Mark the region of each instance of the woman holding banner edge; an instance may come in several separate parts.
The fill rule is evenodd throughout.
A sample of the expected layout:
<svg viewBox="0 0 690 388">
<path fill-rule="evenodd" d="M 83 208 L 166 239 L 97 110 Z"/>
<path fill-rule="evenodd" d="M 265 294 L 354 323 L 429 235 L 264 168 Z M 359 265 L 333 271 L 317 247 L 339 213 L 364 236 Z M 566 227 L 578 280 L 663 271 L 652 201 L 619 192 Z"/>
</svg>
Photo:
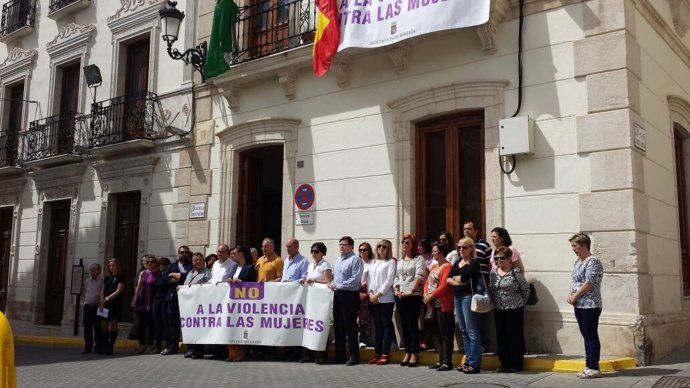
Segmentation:
<svg viewBox="0 0 690 388">
<path fill-rule="evenodd" d="M 237 268 L 234 273 L 227 279 L 227 283 L 256 282 L 257 274 L 253 263 L 250 248 L 242 245 L 237 245 L 235 248 L 235 254 L 230 258 L 238 264 Z M 239 362 L 244 361 L 247 353 L 247 346 L 233 345 L 228 345 L 228 358 L 224 361 L 233 362 Z"/>
</svg>

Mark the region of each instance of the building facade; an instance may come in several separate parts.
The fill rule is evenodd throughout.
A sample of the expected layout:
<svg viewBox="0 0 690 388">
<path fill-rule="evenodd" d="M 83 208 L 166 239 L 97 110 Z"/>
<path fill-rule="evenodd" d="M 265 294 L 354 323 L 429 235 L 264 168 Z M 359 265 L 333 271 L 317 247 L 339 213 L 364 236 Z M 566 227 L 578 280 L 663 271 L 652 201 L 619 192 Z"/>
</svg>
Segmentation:
<svg viewBox="0 0 690 388">
<path fill-rule="evenodd" d="M 159 13 L 164 4 L 161 0 L 93 1 L 89 0 L 3 0 L 0 36 L 0 91 L 1 114 L 0 145 L 0 306 L 12 323 L 15 333 L 66 335 L 72 331 L 81 281 L 91 263 L 104 263 L 110 257 L 118 258 L 128 279 L 134 279 L 141 255 L 151 250 L 168 256 L 176 251 L 167 216 L 177 200 L 177 191 L 173 190 L 173 172 L 178 162 L 178 150 L 190 147 L 193 118 L 192 69 L 168 57 L 166 43 L 161 39 Z M 182 0 L 177 6 L 188 15 L 181 25 L 178 45 L 190 45 L 195 41 L 196 2 Z M 131 282 L 125 292 L 125 298 L 132 298 Z"/>
<path fill-rule="evenodd" d="M 481 26 L 435 32 L 376 49 L 348 49 L 337 54 L 327 76 L 318 79 L 310 73 L 315 10 L 313 0 L 241 0 L 229 71 L 202 84 L 198 74 L 167 57 L 158 26 L 159 0 L 90 3 L 86 0 L 57 3 L 82 4 L 60 20 L 52 20 L 48 2 L 24 2 L 39 8 L 34 22 L 0 36 L 0 91 L 4 150 L 0 162 L 1 301 L 17 332 L 70 333 L 76 302 L 70 292 L 73 265 L 119 257 L 132 277 L 143 252 L 172 256 L 176 245 L 187 244 L 195 251 L 209 252 L 220 242 L 259 245 L 262 237 L 272 237 L 280 248 L 290 235 L 300 239 L 303 251 L 316 240 L 325 242 L 334 261 L 339 237 L 350 234 L 357 243 L 388 238 L 398 247 L 404 232 L 436 240 L 442 229 L 461 236 L 463 221 L 473 219 L 485 238 L 495 225 L 507 228 L 522 255 L 528 278 L 535 282 L 540 301 L 525 312 L 529 352 L 583 354 L 582 342 L 571 306 L 565 302 L 574 257 L 567 239 L 577 231 L 588 232 L 605 267 L 603 286 L 604 310 L 600 322 L 603 355 L 634 356 L 645 365 L 690 342 L 690 232 L 687 207 L 690 146 L 690 3 L 686 0 L 524 0 L 522 45 L 518 44 L 521 3 L 516 0 L 491 0 L 489 21 Z M 178 45 L 185 48 L 209 39 L 215 2 L 190 0 L 177 5 L 187 15 Z M 79 68 L 96 63 L 104 74 L 95 111 Z M 534 122 L 531 138 L 500 128 L 501 120 L 514 115 Z M 304 183 L 314 187 L 314 205 L 303 211 L 295 205 L 295 190 Z M 532 147 L 514 159 L 502 155 L 501 147 L 514 146 L 513 140 L 531 140 Z M 135 117 L 150 100 L 157 109 L 131 131 L 121 117 Z M 71 143 L 43 139 L 58 132 L 62 121 L 75 134 Z M 146 84 L 146 95 L 128 104 L 116 99 Z"/>
</svg>

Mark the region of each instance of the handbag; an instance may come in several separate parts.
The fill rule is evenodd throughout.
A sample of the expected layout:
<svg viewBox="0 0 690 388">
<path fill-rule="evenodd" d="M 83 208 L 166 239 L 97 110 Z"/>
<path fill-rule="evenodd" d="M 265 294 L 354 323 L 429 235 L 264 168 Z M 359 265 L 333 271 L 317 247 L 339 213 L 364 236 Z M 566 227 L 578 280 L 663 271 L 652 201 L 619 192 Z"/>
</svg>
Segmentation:
<svg viewBox="0 0 690 388">
<path fill-rule="evenodd" d="M 474 288 L 472 285 L 472 281 L 470 278 L 470 283 L 473 294 L 472 293 L 471 306 L 471 311 L 478 313 L 486 313 L 490 312 L 493 308 L 493 304 L 487 292 L 485 294 L 473 293 Z"/>
</svg>

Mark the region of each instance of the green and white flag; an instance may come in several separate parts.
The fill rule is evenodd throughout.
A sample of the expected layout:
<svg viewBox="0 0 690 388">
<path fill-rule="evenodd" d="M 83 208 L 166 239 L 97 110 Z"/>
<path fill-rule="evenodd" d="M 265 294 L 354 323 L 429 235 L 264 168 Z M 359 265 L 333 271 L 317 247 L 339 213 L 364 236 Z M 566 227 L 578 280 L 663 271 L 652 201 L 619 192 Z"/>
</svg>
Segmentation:
<svg viewBox="0 0 690 388">
<path fill-rule="evenodd" d="M 238 7 L 233 0 L 217 0 L 214 12 L 210 41 L 207 53 L 206 62 L 204 66 L 204 71 L 207 79 L 217 76 L 229 70 L 229 66 L 224 57 L 225 53 L 231 53 L 233 46 L 233 35 L 238 13 Z"/>
</svg>

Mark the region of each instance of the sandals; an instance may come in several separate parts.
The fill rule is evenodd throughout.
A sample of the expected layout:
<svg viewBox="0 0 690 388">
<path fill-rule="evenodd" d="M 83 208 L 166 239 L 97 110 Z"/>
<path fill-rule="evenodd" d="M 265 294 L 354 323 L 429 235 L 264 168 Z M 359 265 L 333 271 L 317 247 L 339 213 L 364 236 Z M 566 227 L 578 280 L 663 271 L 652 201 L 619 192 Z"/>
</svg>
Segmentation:
<svg viewBox="0 0 690 388">
<path fill-rule="evenodd" d="M 478 374 L 481 372 L 481 368 L 470 365 L 466 365 L 464 369 L 461 371 L 466 374 Z"/>
</svg>

